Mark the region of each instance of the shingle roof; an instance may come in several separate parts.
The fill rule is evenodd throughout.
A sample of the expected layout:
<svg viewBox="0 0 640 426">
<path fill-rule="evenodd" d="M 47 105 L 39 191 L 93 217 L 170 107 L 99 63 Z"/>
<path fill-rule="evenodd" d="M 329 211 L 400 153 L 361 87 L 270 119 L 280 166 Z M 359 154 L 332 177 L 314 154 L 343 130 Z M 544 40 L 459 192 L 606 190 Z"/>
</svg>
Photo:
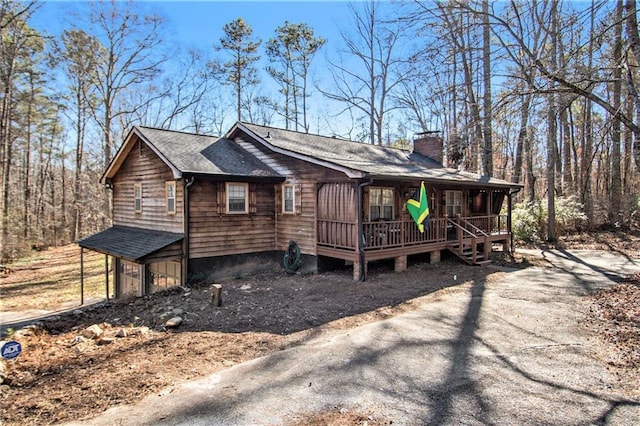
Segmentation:
<svg viewBox="0 0 640 426">
<path fill-rule="evenodd" d="M 188 173 L 208 175 L 222 175 L 252 177 L 271 177 L 276 178 L 280 177 L 275 171 L 235 143 L 226 139 L 189 133 L 157 129 L 137 126 L 136 129 L 146 142 L 151 145 L 172 165 L 182 173 Z"/>
<path fill-rule="evenodd" d="M 183 239 L 183 234 L 121 226 L 114 226 L 105 230 L 85 238 L 78 241 L 79 246 L 85 248 L 136 262 L 166 247 Z"/>
<path fill-rule="evenodd" d="M 444 167 L 436 161 L 420 154 L 396 149 L 330 137 L 308 134 L 253 124 L 239 123 L 237 127 L 246 129 L 261 139 L 263 143 L 284 150 L 334 164 L 341 167 L 364 172 L 368 177 L 429 180 L 463 184 L 480 183 L 484 185 L 509 186 L 519 186 L 509 182 L 494 178 L 483 177 L 479 175 Z"/>
</svg>

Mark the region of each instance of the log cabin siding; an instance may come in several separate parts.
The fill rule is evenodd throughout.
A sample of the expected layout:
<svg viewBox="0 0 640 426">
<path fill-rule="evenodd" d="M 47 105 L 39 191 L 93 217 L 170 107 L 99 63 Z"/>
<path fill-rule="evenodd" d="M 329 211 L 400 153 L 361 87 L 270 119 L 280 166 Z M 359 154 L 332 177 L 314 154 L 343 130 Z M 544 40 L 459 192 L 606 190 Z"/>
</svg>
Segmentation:
<svg viewBox="0 0 640 426">
<path fill-rule="evenodd" d="M 274 184 L 249 183 L 249 213 L 243 214 L 227 214 L 225 206 L 225 183 L 221 182 L 202 180 L 197 180 L 190 188 L 189 196 L 190 204 L 189 233 L 189 251 L 191 259 L 269 251 L 275 249 L 275 221 Z"/>
<path fill-rule="evenodd" d="M 296 241 L 303 255 L 317 255 L 317 192 L 320 185 L 327 182 L 351 182 L 343 173 L 308 162 L 273 152 L 249 138 L 238 137 L 234 140 L 266 164 L 288 179 L 282 184 L 275 185 L 276 238 L 276 249 L 282 251 L 286 250 L 290 240 Z M 296 186 L 296 210 L 295 214 L 283 213 L 282 208 L 282 188 L 283 184 L 292 184 Z"/>
<path fill-rule="evenodd" d="M 112 181 L 113 189 L 113 224 L 127 226 L 179 233 L 183 232 L 183 187 L 180 181 L 176 181 L 176 191 L 175 195 L 176 209 L 175 214 L 167 214 L 165 182 L 174 180 L 171 170 L 158 156 L 141 141 L 137 141 Z M 139 214 L 134 211 L 134 184 L 142 184 L 142 210 Z"/>
<path fill-rule="evenodd" d="M 277 221 L 276 232 L 277 244 L 276 248 L 283 251 L 287 249 L 289 241 L 293 240 L 297 243 L 303 254 L 316 254 L 316 242 L 315 201 L 316 181 L 308 180 L 303 181 L 299 179 L 294 182 L 295 188 L 295 204 L 294 213 L 283 213 L 282 206 L 282 187 L 284 184 L 276 185 L 276 194 L 277 200 L 276 207 Z M 290 185 L 293 181 L 284 183 Z"/>
</svg>

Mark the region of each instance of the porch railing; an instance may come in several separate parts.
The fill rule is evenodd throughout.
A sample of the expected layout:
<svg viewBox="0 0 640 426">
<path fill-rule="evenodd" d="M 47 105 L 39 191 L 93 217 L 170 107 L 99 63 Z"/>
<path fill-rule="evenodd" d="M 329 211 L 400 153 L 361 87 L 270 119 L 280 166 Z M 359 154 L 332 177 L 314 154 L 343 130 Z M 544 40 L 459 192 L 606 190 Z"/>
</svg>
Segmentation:
<svg viewBox="0 0 640 426">
<path fill-rule="evenodd" d="M 363 243 L 365 249 L 379 249 L 401 247 L 446 241 L 446 218 L 435 218 L 430 220 L 422 234 L 413 221 L 380 221 L 363 223 Z M 318 245 L 341 249 L 355 249 L 357 240 L 357 223 L 326 220 L 318 220 Z"/>
<path fill-rule="evenodd" d="M 447 241 L 448 235 L 447 218 L 431 218 L 424 233 L 420 233 L 418 228 L 412 220 L 402 221 L 380 221 L 363 223 L 363 243 L 365 250 L 376 250 L 388 248 L 393 248 L 435 243 Z M 352 250 L 356 248 L 358 235 L 357 223 L 328 220 L 317 220 L 317 241 L 318 245 L 332 248 Z M 467 231 L 476 235 L 484 233 L 491 235 L 500 235 L 508 233 L 506 215 L 492 215 L 488 216 L 461 217 L 460 225 L 468 227 Z M 455 217 L 449 219 L 456 221 Z"/>
<path fill-rule="evenodd" d="M 469 231 L 477 233 L 477 229 L 491 235 L 499 235 L 508 233 L 507 222 L 507 215 L 491 215 L 489 216 L 482 216 L 462 217 L 462 224 L 466 223 L 471 225 L 467 227 Z M 451 218 L 452 220 L 456 220 L 455 218 Z"/>
</svg>

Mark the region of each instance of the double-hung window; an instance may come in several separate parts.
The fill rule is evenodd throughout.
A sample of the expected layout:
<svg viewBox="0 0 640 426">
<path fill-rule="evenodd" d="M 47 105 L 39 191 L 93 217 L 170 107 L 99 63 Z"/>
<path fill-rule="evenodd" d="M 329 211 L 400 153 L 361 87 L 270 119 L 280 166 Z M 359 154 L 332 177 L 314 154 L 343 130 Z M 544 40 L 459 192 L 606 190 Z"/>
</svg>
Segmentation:
<svg viewBox="0 0 640 426">
<path fill-rule="evenodd" d="M 446 209 L 448 217 L 454 217 L 458 214 L 462 214 L 462 191 L 445 191 L 446 203 Z"/>
<path fill-rule="evenodd" d="M 392 188 L 371 188 L 369 194 L 369 210 L 370 208 L 369 217 L 370 221 L 383 220 L 393 220 L 394 216 L 394 192 Z"/>
<path fill-rule="evenodd" d="M 134 212 L 137 213 L 141 213 L 142 211 L 142 184 L 134 184 Z"/>
<path fill-rule="evenodd" d="M 226 197 L 227 213 L 248 213 L 248 183 L 226 183 Z"/>
<path fill-rule="evenodd" d="M 283 201 L 283 213 L 295 213 L 295 185 L 291 184 L 286 184 L 282 186 L 283 190 L 282 193 Z"/>
<path fill-rule="evenodd" d="M 170 181 L 165 183 L 166 205 L 167 214 L 176 214 L 176 182 Z"/>
</svg>

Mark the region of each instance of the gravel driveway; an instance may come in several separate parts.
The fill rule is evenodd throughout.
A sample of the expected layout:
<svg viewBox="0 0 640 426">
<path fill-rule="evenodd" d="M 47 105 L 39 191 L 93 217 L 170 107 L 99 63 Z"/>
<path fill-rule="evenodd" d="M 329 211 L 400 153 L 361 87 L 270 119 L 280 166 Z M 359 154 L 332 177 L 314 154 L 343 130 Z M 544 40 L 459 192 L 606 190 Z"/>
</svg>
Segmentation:
<svg viewBox="0 0 640 426">
<path fill-rule="evenodd" d="M 239 365 L 206 378 L 185 383 L 147 398 L 135 405 L 115 407 L 94 420 L 90 424 L 146 424 L 163 425 L 186 424 L 200 425 L 279 424 L 294 421 L 297 415 L 344 407 L 398 424 L 640 424 L 640 400 L 629 400 L 615 390 L 615 381 L 595 351 L 588 332 L 579 324 L 584 314 L 583 296 L 599 288 L 610 286 L 622 275 L 640 271 L 640 261 L 601 251 L 569 251 L 553 250 L 526 254 L 543 256 L 549 267 L 533 267 L 501 274 L 499 278 L 444 290 L 426 297 L 420 308 L 410 313 L 350 330 L 322 334 L 300 346 Z"/>
</svg>

